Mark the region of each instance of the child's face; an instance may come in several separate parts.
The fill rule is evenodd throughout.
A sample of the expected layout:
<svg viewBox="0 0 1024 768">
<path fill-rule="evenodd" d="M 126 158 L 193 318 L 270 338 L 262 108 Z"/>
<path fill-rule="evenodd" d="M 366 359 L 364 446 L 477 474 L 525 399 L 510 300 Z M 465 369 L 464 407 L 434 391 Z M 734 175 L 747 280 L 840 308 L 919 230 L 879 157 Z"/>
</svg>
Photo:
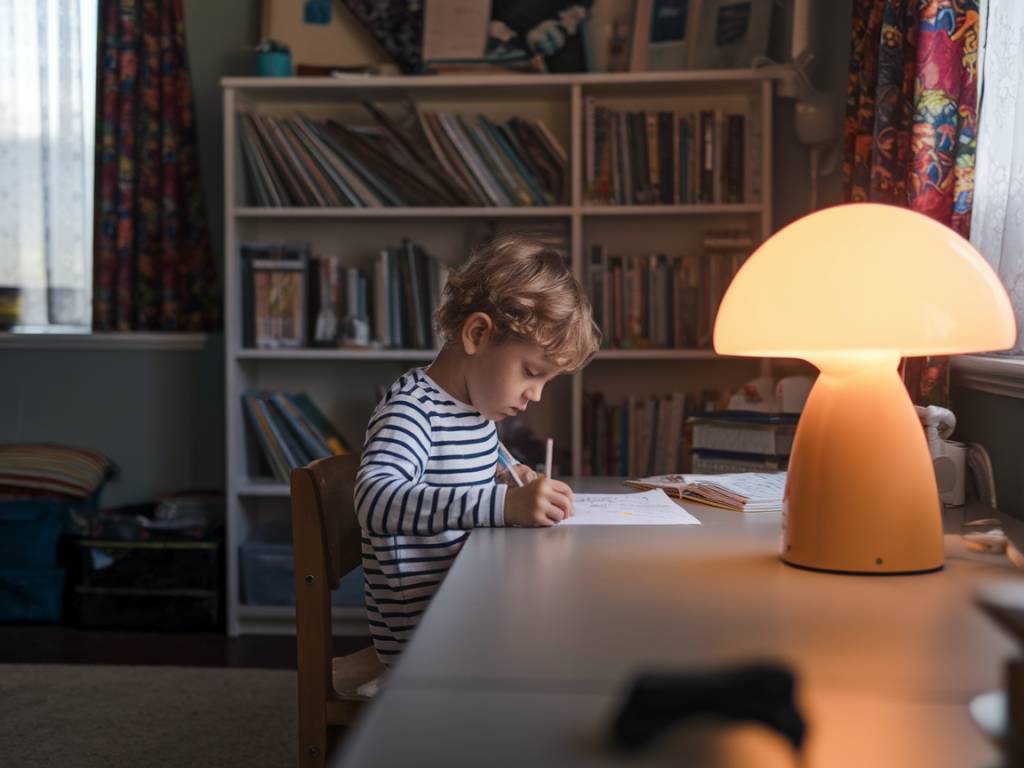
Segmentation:
<svg viewBox="0 0 1024 768">
<path fill-rule="evenodd" d="M 523 411 L 532 402 L 539 402 L 545 385 L 562 370 L 546 358 L 542 350 L 535 345 L 519 341 L 508 341 L 500 343 L 484 343 L 472 357 L 466 374 L 466 381 L 471 403 L 482 415 L 491 420 L 498 421 Z"/>
</svg>

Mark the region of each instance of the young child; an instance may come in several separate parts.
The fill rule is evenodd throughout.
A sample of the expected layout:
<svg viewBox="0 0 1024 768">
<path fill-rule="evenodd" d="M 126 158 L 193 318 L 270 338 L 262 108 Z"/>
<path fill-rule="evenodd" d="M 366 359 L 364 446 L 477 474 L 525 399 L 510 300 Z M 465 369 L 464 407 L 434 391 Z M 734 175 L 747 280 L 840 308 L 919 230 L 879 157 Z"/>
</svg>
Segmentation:
<svg viewBox="0 0 1024 768">
<path fill-rule="evenodd" d="M 362 529 L 366 606 L 375 648 L 384 664 L 394 663 L 473 527 L 553 525 L 571 514 L 572 491 L 566 484 L 537 474 L 520 464 L 513 466 L 524 487 L 496 483 L 498 441 L 495 422 L 524 411 L 531 402 L 539 402 L 545 385 L 558 375 L 582 368 L 599 346 L 599 333 L 592 319 L 590 304 L 560 253 L 529 237 L 514 234 L 499 237 L 479 247 L 462 267 L 450 275 L 436 319 L 444 340 L 442 349 L 429 367 L 408 371 L 394 383 L 369 420 L 355 491 L 355 504 Z"/>
</svg>

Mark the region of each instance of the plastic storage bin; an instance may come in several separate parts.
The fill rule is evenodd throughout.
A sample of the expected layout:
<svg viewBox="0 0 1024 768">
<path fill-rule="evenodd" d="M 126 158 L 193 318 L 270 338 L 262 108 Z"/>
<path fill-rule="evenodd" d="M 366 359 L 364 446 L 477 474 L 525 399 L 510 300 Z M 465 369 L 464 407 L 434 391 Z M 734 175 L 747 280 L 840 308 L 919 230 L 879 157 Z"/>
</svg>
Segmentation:
<svg viewBox="0 0 1024 768">
<path fill-rule="evenodd" d="M 185 631 L 212 631 L 222 628 L 222 587 L 221 542 L 212 540 L 161 540 L 127 541 L 108 539 L 79 539 L 74 542 L 72 568 L 73 614 L 81 627 Z"/>
<path fill-rule="evenodd" d="M 291 606 L 295 605 L 294 560 L 289 529 L 285 526 L 266 526 L 255 531 L 251 537 L 239 547 L 243 600 L 250 605 L 273 606 Z M 340 607 L 360 607 L 364 605 L 362 567 L 358 567 L 343 578 L 338 589 L 332 593 L 332 605 Z"/>
<path fill-rule="evenodd" d="M 55 622 L 61 620 L 65 578 L 65 571 L 60 560 L 60 538 L 68 528 L 72 513 L 96 509 L 98 493 L 85 500 L 41 496 L 0 498 L 0 621 L 22 621 Z"/>
<path fill-rule="evenodd" d="M 5 621 L 57 622 L 61 619 L 65 577 L 65 570 L 61 568 L 23 568 L 21 569 L 0 569 L 0 618 Z"/>
</svg>

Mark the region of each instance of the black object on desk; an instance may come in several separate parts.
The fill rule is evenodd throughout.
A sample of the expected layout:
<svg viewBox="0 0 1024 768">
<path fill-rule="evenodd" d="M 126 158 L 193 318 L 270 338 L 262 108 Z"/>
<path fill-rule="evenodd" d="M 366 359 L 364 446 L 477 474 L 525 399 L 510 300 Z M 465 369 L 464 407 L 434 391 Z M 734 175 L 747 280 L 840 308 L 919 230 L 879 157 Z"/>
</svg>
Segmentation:
<svg viewBox="0 0 1024 768">
<path fill-rule="evenodd" d="M 646 747 L 670 727 L 694 716 L 711 715 L 730 720 L 758 722 L 778 732 L 800 752 L 807 727 L 794 701 L 795 677 L 788 668 L 776 663 L 757 663 L 723 671 L 685 674 L 669 672 L 643 674 L 634 681 L 626 700 L 613 725 L 613 740 L 618 747 L 631 751 Z"/>
</svg>

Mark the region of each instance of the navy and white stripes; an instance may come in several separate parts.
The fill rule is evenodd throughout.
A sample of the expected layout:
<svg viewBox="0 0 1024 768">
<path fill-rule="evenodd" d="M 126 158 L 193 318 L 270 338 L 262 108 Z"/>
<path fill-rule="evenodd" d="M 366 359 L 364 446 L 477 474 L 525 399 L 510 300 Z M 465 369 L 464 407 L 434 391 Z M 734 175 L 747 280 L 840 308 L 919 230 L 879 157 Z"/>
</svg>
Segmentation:
<svg viewBox="0 0 1024 768">
<path fill-rule="evenodd" d="M 473 527 L 502 526 L 506 485 L 496 485 L 497 435 L 494 423 L 441 390 L 421 369 L 415 369 L 398 378 L 374 412 L 368 425 L 355 492 L 356 509 L 363 532 L 362 549 L 368 619 L 377 653 L 385 664 L 394 662 Z"/>
</svg>

